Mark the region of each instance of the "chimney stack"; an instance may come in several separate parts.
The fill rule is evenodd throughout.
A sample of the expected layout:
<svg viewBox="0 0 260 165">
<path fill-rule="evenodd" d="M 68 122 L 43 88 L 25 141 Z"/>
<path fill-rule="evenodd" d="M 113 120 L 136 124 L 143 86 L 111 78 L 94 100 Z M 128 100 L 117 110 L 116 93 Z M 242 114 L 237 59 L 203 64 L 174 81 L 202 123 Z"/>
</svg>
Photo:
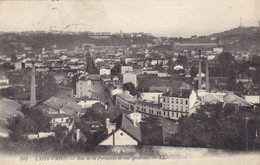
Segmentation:
<svg viewBox="0 0 260 165">
<path fill-rule="evenodd" d="M 35 85 L 36 87 L 35 82 L 35 71 L 36 73 L 34 63 L 32 66 L 31 81 L 31 88 L 30 103 L 30 107 L 34 106 L 35 104 L 36 106 L 36 92 Z"/>
<path fill-rule="evenodd" d="M 199 75 L 198 86 L 198 90 L 202 89 L 201 88 L 201 50 L 199 50 Z"/>
<path fill-rule="evenodd" d="M 209 79 L 209 74 L 208 63 L 208 59 L 206 62 L 206 92 L 209 92 L 209 86 L 210 88 Z"/>
<path fill-rule="evenodd" d="M 106 118 L 106 126 L 107 130 L 110 123 L 110 119 L 108 118 Z"/>
<path fill-rule="evenodd" d="M 80 129 L 77 129 L 76 132 L 76 141 L 79 142 L 80 138 Z"/>
</svg>

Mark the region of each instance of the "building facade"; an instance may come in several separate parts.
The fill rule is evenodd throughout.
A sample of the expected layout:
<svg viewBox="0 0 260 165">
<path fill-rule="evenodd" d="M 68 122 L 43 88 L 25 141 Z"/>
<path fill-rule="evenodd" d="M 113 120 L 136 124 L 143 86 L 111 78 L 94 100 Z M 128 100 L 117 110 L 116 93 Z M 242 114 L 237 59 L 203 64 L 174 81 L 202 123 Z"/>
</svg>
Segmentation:
<svg viewBox="0 0 260 165">
<path fill-rule="evenodd" d="M 127 72 L 128 73 L 124 73 L 123 76 L 123 84 L 128 83 L 130 82 L 134 84 L 135 87 L 137 87 L 137 75 L 135 73 Z"/>
<path fill-rule="evenodd" d="M 127 72 L 132 72 L 133 71 L 133 67 L 131 66 L 121 66 L 121 75 L 122 75 Z"/>
<path fill-rule="evenodd" d="M 76 84 L 76 96 L 77 98 L 86 97 L 91 97 L 91 80 L 87 79 L 89 80 L 79 80 Z"/>
<path fill-rule="evenodd" d="M 162 97 L 162 107 L 164 116 L 168 117 L 172 119 L 177 119 L 181 117 L 182 116 L 187 116 L 190 114 L 189 111 L 191 107 L 195 104 L 197 97 L 195 92 L 193 90 L 192 92 L 186 91 L 181 91 L 180 93 L 176 94 L 177 93 L 168 92 L 163 94 Z"/>
</svg>

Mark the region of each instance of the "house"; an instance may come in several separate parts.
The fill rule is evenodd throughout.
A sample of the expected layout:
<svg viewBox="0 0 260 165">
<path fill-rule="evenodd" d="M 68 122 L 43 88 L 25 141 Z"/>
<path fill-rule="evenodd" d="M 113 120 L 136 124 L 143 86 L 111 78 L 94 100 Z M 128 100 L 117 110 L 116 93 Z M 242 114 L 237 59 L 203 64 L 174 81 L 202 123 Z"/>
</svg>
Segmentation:
<svg viewBox="0 0 260 165">
<path fill-rule="evenodd" d="M 244 74 L 239 74 L 239 75 L 236 79 L 236 83 L 240 82 L 245 83 L 251 82 L 252 84 L 252 80 L 251 77 L 250 79 L 248 75 Z"/>
<path fill-rule="evenodd" d="M 142 100 L 138 100 L 135 107 L 136 108 L 136 112 L 141 113 L 141 117 L 144 118 L 151 117 L 149 116 L 160 117 L 167 117 L 165 113 L 163 113 L 162 106 L 162 104 L 157 102 Z"/>
<path fill-rule="evenodd" d="M 61 98 L 53 96 L 53 97 L 50 98 L 46 100 L 38 105 L 36 105 L 39 109 L 40 110 L 46 114 L 65 114 L 76 117 L 79 117 L 85 114 L 84 108 L 83 110 L 75 101 L 71 100 L 68 98 Z"/>
<path fill-rule="evenodd" d="M 137 100 L 134 96 L 130 95 L 130 94 L 128 91 L 124 93 L 119 93 L 115 95 L 116 97 L 116 105 L 118 105 L 120 109 L 131 110 L 129 111 L 134 111 L 136 102 L 137 102 Z"/>
<path fill-rule="evenodd" d="M 133 67 L 131 66 L 121 66 L 121 75 L 122 75 L 127 72 L 132 72 L 133 71 Z"/>
<path fill-rule="evenodd" d="M 9 79 L 7 79 L 5 75 L 0 75 L 0 89 L 3 89 L 8 88 L 12 85 L 9 85 Z"/>
<path fill-rule="evenodd" d="M 109 68 L 101 67 L 100 70 L 100 76 L 107 75 L 111 75 L 111 69 Z"/>
<path fill-rule="evenodd" d="M 122 115 L 118 116 L 115 120 L 110 123 L 110 120 L 108 119 L 106 120 L 107 136 L 98 144 L 101 145 L 111 146 L 114 145 L 139 145 L 141 142 L 141 131 L 140 126 L 137 122 L 133 120 L 125 114 L 123 113 Z"/>
<path fill-rule="evenodd" d="M 79 101 L 78 102 L 77 104 L 81 106 L 83 108 L 91 108 L 93 104 L 98 103 L 100 103 L 100 100 L 92 98 L 83 98 Z"/>
<path fill-rule="evenodd" d="M 53 129 L 55 127 L 59 125 L 62 126 L 66 126 L 64 127 L 68 128 L 69 131 L 72 130 L 72 129 L 74 125 L 74 119 L 69 115 L 61 113 L 62 114 L 48 114 L 47 117 L 48 117 L 52 120 L 50 120 L 51 125 L 51 129 Z"/>
<path fill-rule="evenodd" d="M 238 96 L 230 92 L 205 92 L 205 90 L 198 90 L 198 98 L 201 102 L 202 103 L 211 104 L 222 103 L 226 103 L 235 105 L 243 107 L 252 107 L 253 105 L 253 104 Z"/>
<path fill-rule="evenodd" d="M 196 95 L 195 91 L 185 90 L 180 90 L 177 92 L 172 92 L 174 91 L 167 92 L 162 95 L 162 105 L 163 113 L 167 116 L 172 119 L 177 119 L 182 116 L 187 116 L 191 113 L 189 113 L 189 109 L 194 105 L 197 99 L 197 93 Z"/>
<path fill-rule="evenodd" d="M 128 83 L 129 83 L 129 82 L 134 84 L 135 87 L 137 87 L 137 75 L 135 73 L 127 72 L 123 74 L 123 84 Z"/>
<path fill-rule="evenodd" d="M 158 73 L 158 77 L 167 77 L 168 76 L 167 72 L 163 71 L 159 71 Z"/>
<path fill-rule="evenodd" d="M 253 104 L 260 104 L 260 96 L 258 95 L 246 95 L 245 98 L 246 101 Z"/>
<path fill-rule="evenodd" d="M 83 80 L 79 80 L 76 84 L 76 98 L 87 97 L 91 97 L 91 80 L 89 79 L 85 79 Z"/>
<path fill-rule="evenodd" d="M 223 48 L 219 47 L 215 47 L 214 49 L 213 47 L 213 52 L 217 54 L 221 54 L 223 52 Z"/>
<path fill-rule="evenodd" d="M 141 98 L 144 100 L 158 102 L 162 102 L 160 101 L 163 93 L 164 92 L 144 92 L 141 94 Z"/>
</svg>

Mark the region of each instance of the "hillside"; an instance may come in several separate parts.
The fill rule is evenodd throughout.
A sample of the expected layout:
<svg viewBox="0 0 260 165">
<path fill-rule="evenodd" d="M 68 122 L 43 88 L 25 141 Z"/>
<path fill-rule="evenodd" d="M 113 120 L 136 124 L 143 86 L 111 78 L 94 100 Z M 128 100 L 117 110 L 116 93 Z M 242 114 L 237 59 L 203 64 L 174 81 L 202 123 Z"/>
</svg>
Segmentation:
<svg viewBox="0 0 260 165">
<path fill-rule="evenodd" d="M 144 35 L 144 36 L 136 38 L 136 37 L 131 38 L 127 37 L 121 38 L 120 36 L 112 35 L 111 37 L 103 39 L 91 38 L 88 33 L 74 34 L 64 34 L 42 33 L 27 33 L 23 34 L 13 33 L 4 33 L 0 35 L 0 54 L 13 54 L 17 49 L 18 53 L 23 53 L 23 47 L 26 46 L 32 47 L 32 50 L 41 50 L 41 48 L 45 48 L 48 50 L 56 43 L 57 49 L 61 48 L 65 48 L 72 51 L 76 47 L 80 47 L 84 43 L 89 43 L 97 45 L 108 45 L 106 46 L 122 45 L 120 46 L 126 45 L 128 46 L 132 44 L 145 44 L 151 41 L 153 37 Z"/>
<path fill-rule="evenodd" d="M 207 37 L 213 38 L 211 37 L 221 39 L 224 49 L 230 51 L 230 52 L 235 51 L 247 51 L 251 52 L 260 53 L 260 28 L 254 27 L 240 27 L 242 28 L 237 28 L 226 31 L 219 33 L 215 33 Z"/>
</svg>

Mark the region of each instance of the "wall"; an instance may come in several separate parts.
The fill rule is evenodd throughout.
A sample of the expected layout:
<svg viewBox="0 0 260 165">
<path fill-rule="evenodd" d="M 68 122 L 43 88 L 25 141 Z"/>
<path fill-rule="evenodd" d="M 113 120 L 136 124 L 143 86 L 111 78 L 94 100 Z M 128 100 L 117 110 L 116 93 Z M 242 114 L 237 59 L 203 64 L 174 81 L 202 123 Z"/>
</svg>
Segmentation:
<svg viewBox="0 0 260 165">
<path fill-rule="evenodd" d="M 119 130 L 114 133 L 115 145 L 138 145 L 137 141 L 135 140 L 123 131 L 121 130 Z M 113 145 L 113 135 L 111 136 L 107 139 L 98 145 Z"/>
</svg>

